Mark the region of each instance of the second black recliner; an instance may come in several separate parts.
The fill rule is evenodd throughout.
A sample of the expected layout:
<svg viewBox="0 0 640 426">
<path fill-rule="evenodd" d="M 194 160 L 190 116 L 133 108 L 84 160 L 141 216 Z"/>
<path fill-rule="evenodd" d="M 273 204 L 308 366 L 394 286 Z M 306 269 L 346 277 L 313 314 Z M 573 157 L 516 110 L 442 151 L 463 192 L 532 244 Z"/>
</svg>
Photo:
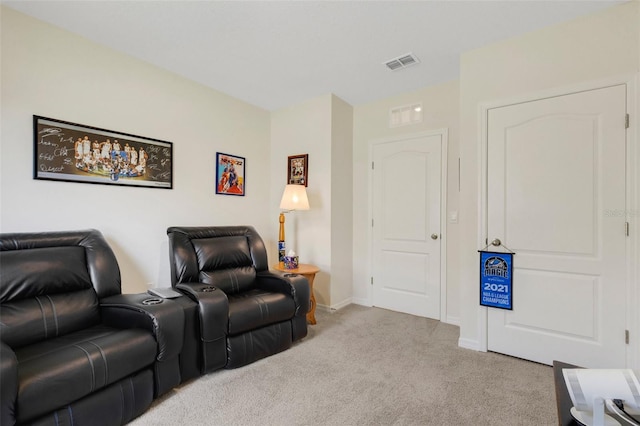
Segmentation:
<svg viewBox="0 0 640 426">
<path fill-rule="evenodd" d="M 172 227 L 168 230 L 172 287 L 186 295 L 198 305 L 197 310 L 198 315 L 195 333 L 200 339 L 198 353 L 201 374 L 222 368 L 236 368 L 288 349 L 294 341 L 301 339 L 307 335 L 306 315 L 310 305 L 310 291 L 307 279 L 300 275 L 269 272 L 266 249 L 263 241 L 254 228 L 249 226 L 230 226 L 226 227 Z"/>
</svg>

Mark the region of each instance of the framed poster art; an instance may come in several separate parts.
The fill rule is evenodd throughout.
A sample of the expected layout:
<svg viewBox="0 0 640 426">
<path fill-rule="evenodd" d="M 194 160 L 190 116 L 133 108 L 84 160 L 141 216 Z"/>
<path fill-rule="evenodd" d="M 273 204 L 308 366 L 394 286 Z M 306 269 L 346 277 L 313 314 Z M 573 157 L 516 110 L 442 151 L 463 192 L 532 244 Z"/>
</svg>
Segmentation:
<svg viewBox="0 0 640 426">
<path fill-rule="evenodd" d="M 246 162 L 245 158 L 233 155 L 218 152 L 216 155 L 216 194 L 243 196 L 245 195 L 245 184 Z"/>
<path fill-rule="evenodd" d="M 288 156 L 287 184 L 298 184 L 306 186 L 308 185 L 308 154 L 301 155 Z"/>
<path fill-rule="evenodd" d="M 87 183 L 173 189 L 173 143 L 80 124 L 34 115 L 34 179 Z"/>
</svg>

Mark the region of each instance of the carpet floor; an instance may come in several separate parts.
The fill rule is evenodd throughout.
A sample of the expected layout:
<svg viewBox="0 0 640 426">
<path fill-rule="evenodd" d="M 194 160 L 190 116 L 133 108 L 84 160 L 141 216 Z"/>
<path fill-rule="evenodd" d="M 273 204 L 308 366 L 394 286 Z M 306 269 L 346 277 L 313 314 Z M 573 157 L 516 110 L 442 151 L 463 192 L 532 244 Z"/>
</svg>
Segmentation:
<svg viewBox="0 0 640 426">
<path fill-rule="evenodd" d="M 318 325 L 309 326 L 309 335 L 286 351 L 235 370 L 220 370 L 187 382 L 156 401 L 148 411 L 131 423 L 135 426 L 158 425 L 225 425 L 229 426 L 342 425 L 557 425 L 552 367 L 542 365 L 494 353 L 482 353 L 457 347 L 459 327 L 432 320 L 375 308 L 351 305 L 333 313 L 317 312 Z"/>
</svg>

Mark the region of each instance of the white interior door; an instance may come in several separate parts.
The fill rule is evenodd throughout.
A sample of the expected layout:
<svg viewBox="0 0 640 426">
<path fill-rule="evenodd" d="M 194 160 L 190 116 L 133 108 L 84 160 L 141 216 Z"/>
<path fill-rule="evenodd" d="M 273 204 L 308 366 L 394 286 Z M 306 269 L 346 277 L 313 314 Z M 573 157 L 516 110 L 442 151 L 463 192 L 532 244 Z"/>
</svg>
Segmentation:
<svg viewBox="0 0 640 426">
<path fill-rule="evenodd" d="M 441 203 L 441 168 L 442 134 L 412 137 L 391 142 L 373 145 L 374 164 L 372 185 L 373 193 L 373 302 L 374 306 L 436 319 L 440 319 L 440 269 L 441 231 L 440 227 Z"/>
<path fill-rule="evenodd" d="M 488 112 L 487 207 L 488 242 L 498 237 L 508 249 L 516 252 L 513 263 L 513 311 L 488 308 L 488 350 L 549 364 L 556 359 L 585 367 L 620 368 L 625 366 L 626 349 L 625 338 L 625 217 L 619 213 L 625 211 L 626 85 L 610 87 L 493 109 Z"/>
</svg>

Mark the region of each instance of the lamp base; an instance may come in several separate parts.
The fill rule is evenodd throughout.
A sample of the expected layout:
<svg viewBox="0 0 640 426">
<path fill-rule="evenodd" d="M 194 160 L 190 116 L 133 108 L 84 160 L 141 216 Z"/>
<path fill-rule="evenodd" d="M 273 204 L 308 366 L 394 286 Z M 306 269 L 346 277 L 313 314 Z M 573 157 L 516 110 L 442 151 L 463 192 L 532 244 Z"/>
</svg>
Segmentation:
<svg viewBox="0 0 640 426">
<path fill-rule="evenodd" d="M 286 254 L 285 239 L 285 231 L 284 227 L 285 219 L 283 212 L 280 212 L 279 217 L 279 239 L 278 243 L 279 261 L 279 267 L 284 268 L 284 259 Z"/>
</svg>

